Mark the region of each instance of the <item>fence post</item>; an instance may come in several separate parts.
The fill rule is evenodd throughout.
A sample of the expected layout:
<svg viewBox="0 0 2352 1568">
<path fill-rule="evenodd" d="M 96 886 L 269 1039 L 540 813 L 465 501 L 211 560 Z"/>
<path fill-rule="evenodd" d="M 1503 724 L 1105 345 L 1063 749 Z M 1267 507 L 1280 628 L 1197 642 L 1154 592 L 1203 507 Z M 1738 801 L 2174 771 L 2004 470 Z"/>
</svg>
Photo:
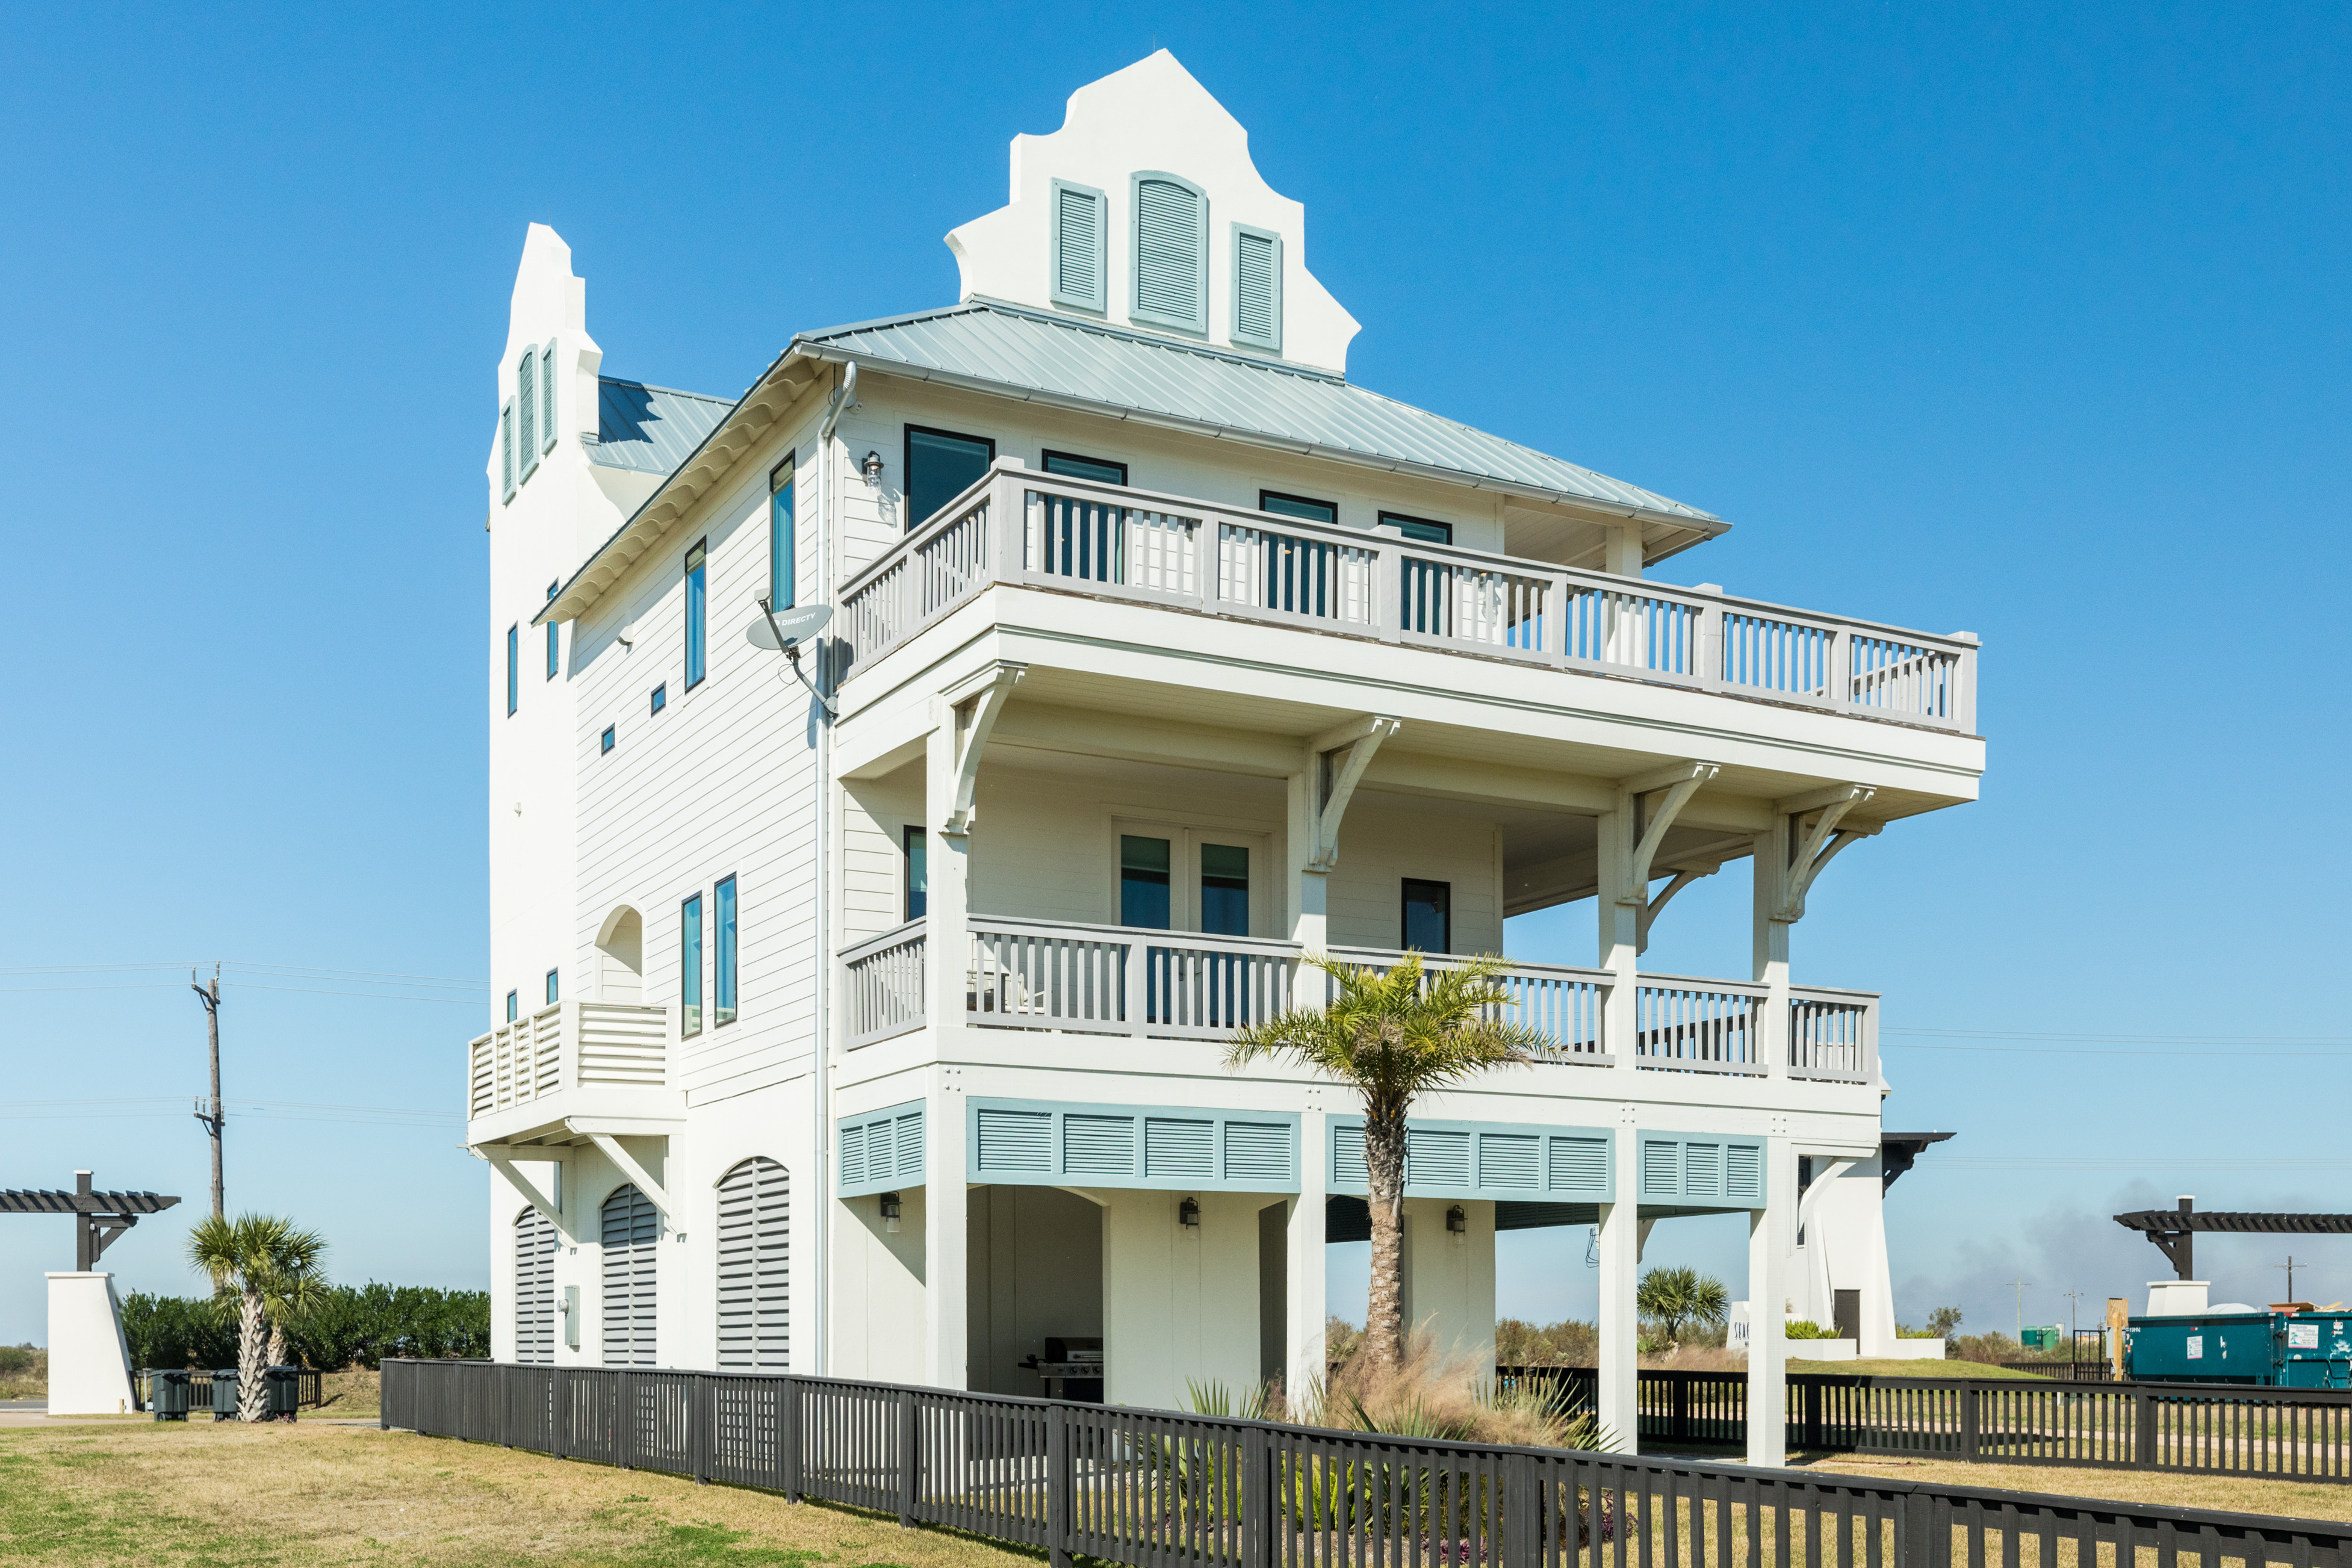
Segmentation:
<svg viewBox="0 0 2352 1568">
<path fill-rule="evenodd" d="M 897 1505 L 898 1522 L 902 1529 L 914 1529 L 920 1449 L 919 1417 L 915 1395 L 910 1390 L 901 1390 L 897 1400 L 898 1422 Z"/>
<path fill-rule="evenodd" d="M 635 1374 L 624 1369 L 614 1374 L 614 1447 L 615 1467 L 623 1470 L 634 1469 L 635 1428 Z"/>
<path fill-rule="evenodd" d="M 1979 1388 L 1974 1383 L 1963 1383 L 1959 1392 L 1961 1406 L 1960 1458 L 1972 1461 L 1978 1458 L 1979 1429 Z"/>
<path fill-rule="evenodd" d="M 1538 1476 L 1536 1457 L 1530 1454 L 1515 1453 L 1507 1457 L 1497 1474 L 1503 1487 L 1500 1506 L 1499 1552 L 1491 1560 L 1501 1568 L 1538 1568 L 1544 1561 L 1542 1494 L 1545 1489 Z"/>
<path fill-rule="evenodd" d="M 1807 1383 L 1804 1387 L 1804 1443 L 1807 1448 L 1817 1450 L 1823 1446 L 1823 1387 L 1818 1380 Z"/>
<path fill-rule="evenodd" d="M 777 1462 L 777 1487 L 789 1503 L 803 1501 L 803 1482 L 801 1393 L 797 1379 L 788 1375 L 780 1378 L 781 1398 Z"/>
<path fill-rule="evenodd" d="M 1049 1406 L 1047 1413 L 1046 1490 L 1046 1533 L 1051 1568 L 1072 1568 L 1070 1546 L 1071 1534 L 1072 1469 L 1066 1404 L 1057 1401 Z"/>
<path fill-rule="evenodd" d="M 1242 1466 L 1240 1492 L 1241 1520 L 1240 1561 L 1244 1568 L 1270 1568 L 1275 1560 L 1272 1497 L 1272 1437 L 1264 1427 L 1252 1426 L 1241 1433 Z"/>
<path fill-rule="evenodd" d="M 500 1447 L 509 1449 L 513 1448 L 512 1409 L 515 1400 L 514 1384 L 516 1368 L 503 1364 L 494 1367 L 493 1393 L 496 1403 L 496 1427 Z"/>
<path fill-rule="evenodd" d="M 709 1485 L 710 1473 L 711 1427 L 715 1418 L 714 1394 L 708 1374 L 690 1374 L 686 1390 L 687 1416 L 689 1437 L 689 1462 L 692 1475 L 696 1485 Z"/>
<path fill-rule="evenodd" d="M 572 1427 L 572 1382 L 564 1366 L 552 1366 L 550 1373 L 552 1385 L 550 1402 L 550 1451 L 552 1457 L 560 1459 L 569 1458 L 568 1436 Z"/>
<path fill-rule="evenodd" d="M 2133 1396 L 2136 1406 L 2135 1436 L 2133 1460 L 2140 1468 L 2155 1468 L 2159 1459 L 2156 1402 L 2151 1390 L 2143 1387 L 2134 1389 Z"/>
</svg>

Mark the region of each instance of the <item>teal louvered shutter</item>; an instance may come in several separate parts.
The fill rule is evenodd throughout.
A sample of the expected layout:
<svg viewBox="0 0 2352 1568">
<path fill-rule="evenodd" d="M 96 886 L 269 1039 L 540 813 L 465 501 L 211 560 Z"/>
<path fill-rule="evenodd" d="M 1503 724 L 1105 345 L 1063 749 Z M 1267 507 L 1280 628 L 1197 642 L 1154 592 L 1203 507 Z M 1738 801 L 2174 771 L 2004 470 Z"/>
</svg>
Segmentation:
<svg viewBox="0 0 2352 1568">
<path fill-rule="evenodd" d="M 1408 1128 L 1407 1188 L 1465 1188 L 1472 1186 L 1470 1134 L 1465 1132 L 1439 1131 L 1419 1128 Z"/>
<path fill-rule="evenodd" d="M 1050 1174 L 1052 1170 L 1052 1113 L 982 1108 L 977 1113 L 977 1167 L 982 1174 L 1003 1173 Z"/>
<path fill-rule="evenodd" d="M 898 1114 L 895 1123 L 896 1163 L 894 1179 L 905 1185 L 920 1183 L 923 1176 L 924 1117 L 920 1109 Z"/>
<path fill-rule="evenodd" d="M 1063 1172 L 1071 1176 L 1131 1176 L 1135 1175 L 1136 1117 L 1125 1114 L 1090 1114 L 1072 1113 L 1063 1116 Z"/>
<path fill-rule="evenodd" d="M 1289 1124 L 1228 1122 L 1223 1126 L 1223 1178 L 1227 1183 L 1280 1190 L 1293 1185 L 1293 1130 Z"/>
<path fill-rule="evenodd" d="M 1133 187 L 1136 210 L 1134 287 L 1130 313 L 1136 319 L 1196 332 L 1206 331 L 1207 300 L 1207 201 L 1203 192 L 1171 174 L 1137 174 Z"/>
<path fill-rule="evenodd" d="M 1722 1197 L 1721 1162 L 1722 1146 L 1717 1143 L 1693 1141 L 1685 1145 L 1683 1194 L 1694 1199 L 1713 1199 Z"/>
<path fill-rule="evenodd" d="M 1214 1123 L 1210 1121 L 1156 1117 L 1145 1118 L 1145 1177 L 1161 1180 L 1214 1180 Z"/>
<path fill-rule="evenodd" d="M 1483 1189 L 1538 1190 L 1542 1186 L 1541 1139 L 1536 1134 L 1480 1134 L 1478 1139 L 1478 1186 Z"/>
<path fill-rule="evenodd" d="M 839 1142 L 839 1180 L 845 1189 L 862 1186 L 866 1178 L 866 1139 L 865 1127 L 861 1125 L 845 1125 L 841 1129 Z"/>
<path fill-rule="evenodd" d="M 1279 353 L 1282 346 L 1281 240 L 1278 235 L 1237 225 L 1234 226 L 1234 258 L 1232 340 L 1235 344 L 1257 347 Z"/>
<path fill-rule="evenodd" d="M 526 475 L 537 457 L 535 410 L 537 406 L 537 358 L 535 350 L 526 350 L 517 370 L 518 449 Z"/>
<path fill-rule="evenodd" d="M 1333 1185 L 1344 1190 L 1369 1187 L 1369 1177 L 1364 1130 L 1360 1124 L 1334 1124 L 1332 1129 L 1333 1144 Z"/>
<path fill-rule="evenodd" d="M 1053 183 L 1053 213 L 1051 300 L 1055 303 L 1098 312 L 1106 309 L 1108 200 L 1102 192 L 1056 180 Z"/>
<path fill-rule="evenodd" d="M 558 433 L 555 340 L 551 339 L 540 354 L 541 451 L 552 450 Z"/>
<path fill-rule="evenodd" d="M 1669 1197 L 1681 1196 L 1681 1145 L 1674 1140 L 1652 1139 L 1643 1141 L 1641 1151 L 1641 1197 Z"/>
<path fill-rule="evenodd" d="M 1599 1137 L 1553 1136 L 1549 1153 L 1549 1183 L 1552 1191 L 1599 1194 L 1608 1190 L 1608 1142 Z"/>
<path fill-rule="evenodd" d="M 1731 1144 L 1726 1150 L 1727 1180 L 1725 1196 L 1730 1200 L 1760 1204 L 1764 1201 L 1763 1166 L 1763 1149 L 1759 1144 Z"/>
<path fill-rule="evenodd" d="M 502 497 L 511 499 L 515 487 L 515 464 L 513 407 L 510 402 L 500 410 L 499 440 L 502 476 Z"/>
</svg>

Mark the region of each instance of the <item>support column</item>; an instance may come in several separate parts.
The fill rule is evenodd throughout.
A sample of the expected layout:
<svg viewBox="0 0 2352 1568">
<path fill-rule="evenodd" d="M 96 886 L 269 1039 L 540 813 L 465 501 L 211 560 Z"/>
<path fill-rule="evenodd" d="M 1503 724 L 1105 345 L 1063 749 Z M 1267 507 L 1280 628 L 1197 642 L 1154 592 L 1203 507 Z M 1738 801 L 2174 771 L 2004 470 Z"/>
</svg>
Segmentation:
<svg viewBox="0 0 2352 1568">
<path fill-rule="evenodd" d="M 958 1390 L 969 1387 L 969 1290 L 966 1124 L 964 1096 L 956 1085 L 954 1067 L 935 1068 L 935 1082 L 926 1106 L 924 1238 L 925 1308 L 922 1381 L 932 1386 Z"/>
<path fill-rule="evenodd" d="M 1636 1296 L 1640 1248 L 1636 1176 L 1637 1134 L 1632 1124 L 1620 1124 L 1615 1138 L 1615 1202 L 1601 1205 L 1598 1232 L 1598 1420 L 1610 1437 L 1612 1452 L 1639 1453 L 1638 1405 L 1638 1316 Z"/>
<path fill-rule="evenodd" d="M 1622 1075 L 1631 1075 L 1636 1069 L 1639 927 L 1641 904 L 1634 902 L 1644 890 L 1630 886 L 1633 816 L 1632 799 L 1621 791 L 1618 810 L 1601 814 L 1596 821 L 1598 882 L 1596 967 L 1610 972 L 1613 979 L 1602 1009 L 1601 1045 Z M 1631 1097 L 1633 1078 L 1621 1075 L 1619 1093 Z"/>
<path fill-rule="evenodd" d="M 1768 1077 L 1785 1076 L 1789 1052 L 1790 988 L 1790 923 L 1782 918 L 1789 871 L 1790 822 L 1786 814 L 1779 814 L 1772 828 L 1755 836 L 1753 860 L 1752 946 L 1753 978 L 1769 988 L 1758 1030 L 1758 1050 Z"/>
<path fill-rule="evenodd" d="M 1316 859 L 1319 841 L 1318 756 L 1308 748 L 1302 769 L 1288 776 L 1285 892 L 1289 921 L 1289 939 L 1298 944 L 1303 953 L 1319 953 L 1328 950 L 1328 874 Z M 1302 962 L 1293 978 L 1291 1005 L 1301 1009 L 1320 1007 L 1325 999 L 1325 976 Z"/>
<path fill-rule="evenodd" d="M 1748 1433 L 1746 1464 L 1779 1468 L 1786 1463 L 1787 1393 L 1784 1324 L 1785 1274 L 1795 1179 L 1786 1137 L 1766 1140 L 1766 1207 L 1750 1211 L 1748 1294 L 1750 1314 L 1747 1375 Z"/>
<path fill-rule="evenodd" d="M 1301 1418 L 1300 1399 L 1326 1378 L 1328 1357 L 1325 1327 L 1328 1316 L 1326 1281 L 1326 1223 L 1330 1134 L 1326 1112 L 1310 1108 L 1302 1114 L 1299 1134 L 1299 1191 L 1290 1211 L 1287 1231 L 1287 1252 L 1285 1396 L 1292 1421 Z"/>
</svg>

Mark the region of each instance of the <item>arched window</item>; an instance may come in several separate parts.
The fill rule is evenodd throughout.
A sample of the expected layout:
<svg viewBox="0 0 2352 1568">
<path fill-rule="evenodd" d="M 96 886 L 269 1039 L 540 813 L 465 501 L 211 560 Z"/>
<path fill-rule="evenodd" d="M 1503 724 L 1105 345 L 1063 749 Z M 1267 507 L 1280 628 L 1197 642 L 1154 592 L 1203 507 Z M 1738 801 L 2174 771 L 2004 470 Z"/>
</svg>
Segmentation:
<svg viewBox="0 0 2352 1568">
<path fill-rule="evenodd" d="M 635 1003 L 642 1001 L 643 923 L 637 910 L 622 904 L 608 915 L 598 936 L 597 998 L 604 1001 Z"/>
<path fill-rule="evenodd" d="M 656 1268 L 659 1218 L 657 1209 L 635 1185 L 625 1185 L 614 1192 L 602 1205 L 603 1287 L 603 1363 L 607 1365 L 656 1365 Z"/>
<path fill-rule="evenodd" d="M 555 1341 L 554 1274 L 557 1238 L 555 1226 L 535 1207 L 525 1207 L 514 1221 L 515 1360 L 521 1364 L 551 1364 Z"/>
<path fill-rule="evenodd" d="M 789 1370 L 789 1176 L 784 1166 L 762 1156 L 739 1163 L 719 1186 L 719 1244 L 718 1366 L 723 1372 L 780 1373 Z"/>
</svg>

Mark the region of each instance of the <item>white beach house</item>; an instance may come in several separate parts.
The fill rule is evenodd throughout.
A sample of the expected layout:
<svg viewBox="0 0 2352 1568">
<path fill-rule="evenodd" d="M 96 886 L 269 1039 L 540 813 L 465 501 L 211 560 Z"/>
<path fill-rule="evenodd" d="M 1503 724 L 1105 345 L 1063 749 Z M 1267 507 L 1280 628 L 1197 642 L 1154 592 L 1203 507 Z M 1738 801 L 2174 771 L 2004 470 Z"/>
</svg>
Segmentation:
<svg viewBox="0 0 2352 1568">
<path fill-rule="evenodd" d="M 1227 1071 L 1219 1043 L 1233 1027 L 1324 992 L 1301 954 L 1496 953 L 1507 915 L 1582 900 L 1596 913 L 1590 964 L 1517 964 L 1510 984 L 1549 1052 L 1425 1103 L 1410 1143 L 1407 1311 L 1465 1352 L 1492 1354 L 1496 1232 L 1540 1228 L 1580 1254 L 1599 1227 L 1603 1421 L 1633 1433 L 1635 1267 L 1654 1220 L 1732 1210 L 1751 1217 L 1750 1299 L 1844 1325 L 1865 1354 L 1895 1348 L 1885 1248 L 1876 996 L 1796 983 L 1790 938 L 1842 849 L 1977 793 L 1976 640 L 1748 601 L 1689 578 L 1720 518 L 1349 383 L 1350 317 L 1308 271 L 1305 213 L 1256 173 L 1243 129 L 1164 51 L 1075 93 L 1059 131 L 1013 140 L 1010 201 L 952 233 L 960 303 L 798 335 L 740 397 L 706 397 L 608 376 L 564 243 L 534 225 L 517 277 L 488 468 L 491 1028 L 467 1049 L 469 1146 L 491 1164 L 496 1355 L 505 1360 L 799 1372 L 1165 1406 L 1193 1379 L 1300 1381 L 1324 1364 L 1325 1247 L 1364 1228 L 1360 1124 L 1345 1088 L 1267 1068 Z M 1753 878 L 1753 971 L 1713 979 L 1645 973 L 1644 937 L 1694 878 Z M 1777 1460 L 1780 1339 L 1751 1355 L 1758 1459 Z M 746 637 L 777 612 L 832 607 L 797 666 Z"/>
</svg>

